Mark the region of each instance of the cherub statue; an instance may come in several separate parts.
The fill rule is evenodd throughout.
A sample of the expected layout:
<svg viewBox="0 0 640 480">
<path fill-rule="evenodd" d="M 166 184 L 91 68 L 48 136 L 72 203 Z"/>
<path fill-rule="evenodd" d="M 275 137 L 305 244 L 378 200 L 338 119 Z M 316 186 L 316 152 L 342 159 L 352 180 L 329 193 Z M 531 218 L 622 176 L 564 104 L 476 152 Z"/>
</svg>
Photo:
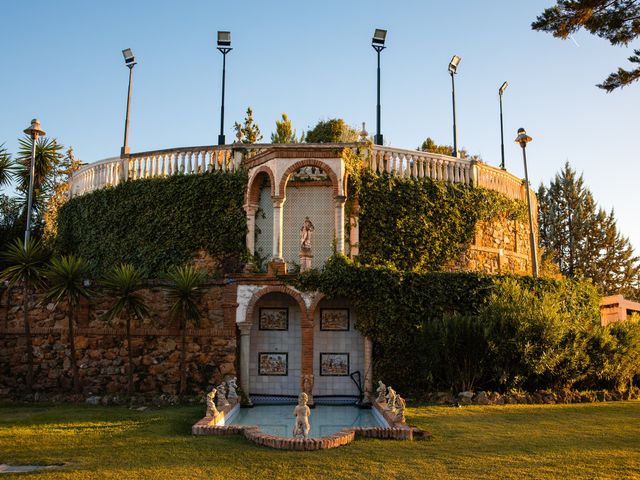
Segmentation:
<svg viewBox="0 0 640 480">
<path fill-rule="evenodd" d="M 233 377 L 227 381 L 227 400 L 233 403 L 237 403 L 238 399 L 238 396 L 236 391 L 237 387 L 237 377 Z"/>
<path fill-rule="evenodd" d="M 387 404 L 384 410 L 394 413 L 396 412 L 396 394 L 395 390 L 391 387 L 389 385 L 388 389 L 388 392 L 386 397 L 387 401 Z"/>
<path fill-rule="evenodd" d="M 314 224 L 310 221 L 309 217 L 305 217 L 304 223 L 300 230 L 300 246 L 302 250 L 311 250 L 311 234 L 314 230 Z"/>
<path fill-rule="evenodd" d="M 298 404 L 295 408 L 293 414 L 296 418 L 293 430 L 293 438 L 302 438 L 307 439 L 309 434 L 310 428 L 309 420 L 310 410 L 307 405 L 308 397 L 306 393 L 302 392 L 299 396 Z"/>
<path fill-rule="evenodd" d="M 221 383 L 217 388 L 217 396 L 218 400 L 217 403 L 217 407 L 221 410 L 230 405 L 225 396 L 226 392 L 225 383 Z"/>
<path fill-rule="evenodd" d="M 379 385 L 376 391 L 378 394 L 376 401 L 378 403 L 384 403 L 386 400 L 386 392 L 387 388 L 383 382 L 379 380 L 378 385 Z"/>
<path fill-rule="evenodd" d="M 207 407 L 206 412 L 206 417 L 214 417 L 218 414 L 218 410 L 216 408 L 215 401 L 215 397 L 217 392 L 217 388 L 213 388 L 206 396 L 206 403 Z"/>
<path fill-rule="evenodd" d="M 398 423 L 405 423 L 405 418 L 404 414 L 406 406 L 406 402 L 400 395 L 396 395 L 396 412 L 397 412 L 393 420 Z"/>
</svg>

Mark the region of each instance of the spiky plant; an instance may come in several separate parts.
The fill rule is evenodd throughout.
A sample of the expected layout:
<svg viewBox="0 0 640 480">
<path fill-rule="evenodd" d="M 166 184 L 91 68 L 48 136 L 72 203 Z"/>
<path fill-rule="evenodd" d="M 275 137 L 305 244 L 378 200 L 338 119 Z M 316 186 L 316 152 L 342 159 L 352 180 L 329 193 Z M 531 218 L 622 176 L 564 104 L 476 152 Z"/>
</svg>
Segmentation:
<svg viewBox="0 0 640 480">
<path fill-rule="evenodd" d="M 9 184 L 13 178 L 16 172 L 16 166 L 7 150 L 4 146 L 4 144 L 0 144 L 0 187 Z"/>
<path fill-rule="evenodd" d="M 148 308 L 139 292 L 142 287 L 142 276 L 139 270 L 131 264 L 125 263 L 116 266 L 108 273 L 102 281 L 102 284 L 111 295 L 114 301 L 113 305 L 107 311 L 103 317 L 106 321 L 112 321 L 116 318 L 124 318 L 126 323 L 127 344 L 128 354 L 128 395 L 134 394 L 133 373 L 133 369 L 131 329 L 131 319 L 134 318 L 140 321 L 150 313 Z"/>
<path fill-rule="evenodd" d="M 167 287 L 168 297 L 172 303 L 170 310 L 171 317 L 178 320 L 181 336 L 180 377 L 180 394 L 183 395 L 186 390 L 186 328 L 188 323 L 192 323 L 197 326 L 200 321 L 200 313 L 198 309 L 197 302 L 202 293 L 202 284 L 206 277 L 205 273 L 190 265 L 183 266 L 174 268 L 169 271 L 167 276 L 170 282 Z"/>
<path fill-rule="evenodd" d="M 27 351 L 27 370 L 26 385 L 29 392 L 33 389 L 33 350 L 30 330 L 29 307 L 32 289 L 38 289 L 43 286 L 42 269 L 47 257 L 47 253 L 39 241 L 31 239 L 25 245 L 21 239 L 17 239 L 9 245 L 2 255 L 4 262 L 8 265 L 0 274 L 2 281 L 8 281 L 11 287 L 17 284 L 22 284 L 23 290 L 23 313 L 24 333 Z"/>
<path fill-rule="evenodd" d="M 43 300 L 57 303 L 66 301 L 68 308 L 68 340 L 71 352 L 71 360 L 74 389 L 75 393 L 80 393 L 80 385 L 76 357 L 74 327 L 76 309 L 82 298 L 88 299 L 92 296 L 90 290 L 84 285 L 86 266 L 86 262 L 80 257 L 71 255 L 52 258 L 44 271 L 48 286 Z"/>
</svg>

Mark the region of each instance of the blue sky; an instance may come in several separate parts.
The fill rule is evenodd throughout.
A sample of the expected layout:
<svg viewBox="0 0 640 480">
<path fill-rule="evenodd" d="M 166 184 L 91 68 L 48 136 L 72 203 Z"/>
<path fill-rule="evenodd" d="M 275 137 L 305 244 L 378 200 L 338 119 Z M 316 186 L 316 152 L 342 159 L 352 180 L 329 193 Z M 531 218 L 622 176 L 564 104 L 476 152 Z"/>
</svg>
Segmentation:
<svg viewBox="0 0 640 480">
<path fill-rule="evenodd" d="M 640 249 L 638 190 L 640 166 L 637 144 L 640 83 L 609 95 L 593 86 L 622 64 L 632 52 L 580 31 L 571 42 L 530 30 L 530 23 L 551 1 L 336 1 L 312 2 L 274 1 L 89 1 L 4 0 L 1 7 L 0 45 L 4 68 L 0 80 L 0 142 L 15 152 L 19 135 L 33 117 L 38 117 L 47 133 L 66 145 L 72 145 L 78 157 L 87 162 L 118 155 L 122 141 L 127 77 L 120 50 L 131 47 L 139 62 L 135 69 L 130 138 L 131 151 L 216 143 L 219 125 L 221 56 L 215 49 L 216 30 L 231 30 L 234 49 L 227 58 L 226 136 L 232 140 L 231 124 L 242 117 L 250 104 L 267 141 L 281 112 L 287 112 L 299 132 L 315 124 L 320 118 L 341 117 L 357 127 L 364 121 L 372 134 L 375 129 L 375 53 L 369 45 L 374 27 L 388 29 L 387 48 L 382 54 L 382 128 L 386 144 L 414 149 L 429 135 L 440 143 L 451 143 L 450 81 L 446 67 L 453 53 L 463 57 L 456 80 L 460 145 L 494 165 L 500 164 L 500 144 L 497 88 L 506 79 L 510 85 L 504 97 L 507 169 L 522 177 L 521 151 L 512 142 L 518 127 L 523 126 L 534 139 L 528 148 L 532 184 L 549 181 L 567 159 L 581 173 L 602 207 L 615 208 L 621 230 Z"/>
</svg>

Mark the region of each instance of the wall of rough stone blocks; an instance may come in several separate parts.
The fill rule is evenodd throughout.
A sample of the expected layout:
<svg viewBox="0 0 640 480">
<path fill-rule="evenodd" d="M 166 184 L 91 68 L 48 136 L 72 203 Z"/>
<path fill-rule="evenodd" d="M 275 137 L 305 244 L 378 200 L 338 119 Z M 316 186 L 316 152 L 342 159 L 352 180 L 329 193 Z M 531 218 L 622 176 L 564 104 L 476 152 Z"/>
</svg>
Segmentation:
<svg viewBox="0 0 640 480">
<path fill-rule="evenodd" d="M 187 329 L 187 353 L 188 391 L 200 394 L 211 385 L 236 372 L 235 288 L 220 283 L 207 284 L 198 305 L 202 316 L 200 327 Z M 127 346 L 125 325 L 122 320 L 107 324 L 102 317 L 113 300 L 98 294 L 91 304 L 84 302 L 77 311 L 75 347 L 83 394 L 94 395 L 125 393 L 127 388 Z M 153 394 L 176 394 L 179 385 L 180 335 L 177 324 L 171 320 L 166 292 L 158 285 L 141 291 L 152 312 L 151 316 L 142 322 L 132 321 L 132 339 L 135 379 L 138 392 Z M 68 311 L 66 305 L 40 304 L 40 297 L 35 295 L 30 313 L 34 359 L 34 389 L 50 393 L 66 393 L 71 391 L 70 349 L 68 339 Z M 0 397 L 24 393 L 27 367 L 21 290 L 4 291 L 0 303 Z"/>
</svg>

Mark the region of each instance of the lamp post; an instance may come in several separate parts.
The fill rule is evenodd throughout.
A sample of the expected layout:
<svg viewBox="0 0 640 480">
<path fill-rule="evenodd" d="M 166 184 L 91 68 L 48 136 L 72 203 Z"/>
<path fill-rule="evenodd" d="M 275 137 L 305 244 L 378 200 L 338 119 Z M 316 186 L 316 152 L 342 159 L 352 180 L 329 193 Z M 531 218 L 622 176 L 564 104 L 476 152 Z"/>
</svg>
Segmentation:
<svg viewBox="0 0 640 480">
<path fill-rule="evenodd" d="M 532 261 L 533 276 L 538 278 L 538 273 L 537 252 L 534 233 L 532 209 L 531 203 L 526 154 L 526 147 L 527 143 L 531 142 L 532 138 L 527 135 L 524 128 L 519 128 L 517 137 L 514 142 L 517 143 L 522 147 L 525 176 L 525 183 L 528 209 L 530 233 L 530 246 Z"/>
<path fill-rule="evenodd" d="M 217 50 L 221 52 L 223 56 L 222 85 L 221 117 L 220 124 L 220 133 L 218 137 L 218 145 L 225 145 L 224 124 L 224 110 L 225 88 L 226 64 L 226 54 L 232 50 L 231 46 L 231 34 L 227 31 L 217 31 Z"/>
<path fill-rule="evenodd" d="M 32 140 L 32 147 L 29 176 L 29 182 L 27 206 L 27 213 L 24 243 L 25 251 L 30 238 L 31 221 L 32 211 L 32 205 L 35 170 L 35 157 L 37 140 L 39 136 L 44 136 L 45 132 L 41 128 L 40 123 L 38 119 L 33 119 L 30 126 L 24 130 L 24 133 L 30 136 Z"/>
<path fill-rule="evenodd" d="M 127 102 L 125 122 L 124 137 L 123 146 L 121 150 L 121 156 L 129 155 L 130 151 L 128 144 L 129 119 L 130 111 L 130 104 L 132 85 L 132 74 L 133 68 L 136 64 L 135 57 L 132 52 L 131 48 L 127 48 L 122 51 L 125 60 L 125 64 L 129 69 L 129 78 L 128 87 Z"/>
<path fill-rule="evenodd" d="M 452 155 L 458 158 L 457 135 L 456 113 L 455 90 L 455 84 L 454 77 L 457 72 L 457 68 L 460 62 L 461 58 L 455 54 L 450 61 L 448 69 L 451 76 L 452 88 L 452 95 L 453 117 L 453 150 Z"/>
<path fill-rule="evenodd" d="M 508 86 L 508 82 L 505 81 L 499 89 L 500 118 L 501 145 L 501 162 L 500 167 L 502 170 L 506 170 L 505 163 L 504 142 L 503 119 L 503 110 L 502 97 L 504 92 Z"/>
<path fill-rule="evenodd" d="M 387 31 L 382 29 L 375 29 L 372 41 L 372 46 L 377 54 L 377 88 L 376 125 L 376 134 L 374 137 L 374 143 L 377 145 L 383 145 L 383 136 L 381 133 L 381 117 L 380 94 L 380 52 L 386 48 L 384 45 L 386 37 Z"/>
</svg>

